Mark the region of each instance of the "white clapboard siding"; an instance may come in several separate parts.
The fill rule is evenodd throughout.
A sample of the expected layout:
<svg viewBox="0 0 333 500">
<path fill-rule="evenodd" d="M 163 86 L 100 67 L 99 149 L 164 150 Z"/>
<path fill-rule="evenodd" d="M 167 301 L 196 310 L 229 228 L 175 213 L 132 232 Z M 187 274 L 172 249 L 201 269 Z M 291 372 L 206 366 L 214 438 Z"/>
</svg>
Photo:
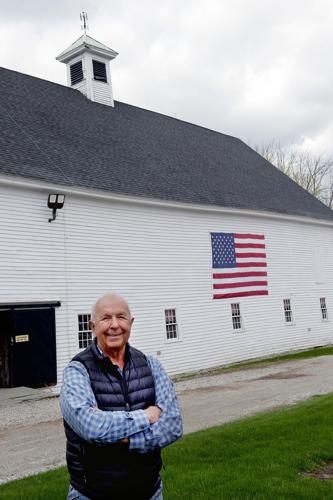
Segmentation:
<svg viewBox="0 0 333 500">
<path fill-rule="evenodd" d="M 67 78 L 68 86 L 74 89 L 78 90 L 91 100 L 102 104 L 112 106 L 114 105 L 113 96 L 110 67 L 108 59 L 102 58 L 95 55 L 93 57 L 90 53 L 86 52 L 72 59 L 67 65 Z M 70 66 L 82 60 L 83 77 L 84 76 L 83 80 L 73 86 L 71 85 Z M 102 82 L 94 80 L 93 67 L 93 60 L 96 60 L 105 64 L 107 82 Z"/>
<path fill-rule="evenodd" d="M 88 97 L 88 93 L 86 80 L 84 78 L 83 80 L 76 84 L 72 86 L 73 89 L 78 90 L 87 97 Z"/>
<path fill-rule="evenodd" d="M 57 349 L 58 366 L 67 360 L 69 347 L 67 338 L 66 311 L 67 298 L 66 293 L 66 282 L 64 232 L 63 215 L 60 210 L 56 222 L 49 223 L 48 219 L 51 215 L 51 211 L 47 207 L 47 193 L 39 191 L 1 187 L 0 192 L 0 229 L 1 233 L 0 256 L 0 302 L 4 303 L 52 301 L 61 301 L 62 306 L 56 309 Z M 62 378 L 59 370 L 58 379 Z"/>
<path fill-rule="evenodd" d="M 64 365 L 78 351 L 77 328 L 77 314 L 89 313 L 95 298 L 109 291 L 115 291 L 127 297 L 135 317 L 131 340 L 132 344 L 150 354 L 157 355 L 170 374 L 188 372 L 280 352 L 331 343 L 333 339 L 333 258 L 333 228 L 322 225 L 250 215 L 244 211 L 242 215 L 129 203 L 67 195 L 64 208 L 58 212 L 56 221 L 47 223 L 51 211 L 46 208 L 47 193 L 34 190 L 2 188 L 0 190 L 2 207 L 0 224 L 2 236 L 0 272 L 1 276 L 0 301 L 60 300 L 63 304 L 57 311 L 57 353 L 59 382 Z M 269 291 L 269 296 L 221 300 L 212 300 L 210 232 L 248 232 L 265 234 Z M 163 309 L 176 308 L 180 340 L 166 341 Z M 240 303 L 244 327 L 242 331 L 233 332 L 230 305 L 233 301 Z M 282 298 L 290 298 L 295 320 L 293 325 L 285 325 Z M 319 297 L 326 297 L 329 321 L 321 321 Z"/>
<path fill-rule="evenodd" d="M 92 86 L 93 96 L 92 100 L 99 103 L 106 105 L 113 105 L 112 88 L 111 83 L 101 82 L 93 80 L 92 81 Z"/>
<path fill-rule="evenodd" d="M 327 283 L 316 284 L 313 269 L 314 247 L 319 242 L 328 255 L 333 233 L 332 228 L 267 219 L 195 212 L 185 210 L 147 207 L 73 198 L 67 206 L 66 221 L 69 238 L 67 247 L 70 295 L 76 302 L 69 304 L 69 311 L 77 307 L 81 310 L 84 303 L 89 309 L 92 290 L 97 296 L 109 290 L 115 290 L 127 296 L 136 317 L 131 341 L 144 351 L 154 354 L 160 351 L 160 358 L 170 373 L 189 371 L 295 348 L 300 348 L 332 341 L 332 329 L 329 323 L 322 323 L 320 318 L 319 297 L 325 295 L 329 309 L 332 302 L 332 258 L 326 265 Z M 235 333 L 232 329 L 230 310 L 231 300 L 212 300 L 210 231 L 249 232 L 265 233 L 266 238 L 270 295 L 266 297 L 251 297 L 239 300 L 244 318 L 244 331 Z M 165 341 L 164 308 L 177 308 L 180 337 L 178 342 Z M 292 298 L 295 320 L 294 326 L 285 326 L 282 299 L 287 296 Z M 81 287 L 83 274 L 86 288 Z"/>
<path fill-rule="evenodd" d="M 89 98 L 90 92 L 89 83 L 91 79 L 91 72 L 89 66 L 89 62 L 86 58 L 84 54 L 79 56 L 72 59 L 66 68 L 67 76 L 67 85 L 73 89 L 78 90 L 82 93 Z M 71 75 L 70 70 L 71 66 L 80 61 L 82 62 L 83 80 L 73 85 L 71 83 Z"/>
</svg>

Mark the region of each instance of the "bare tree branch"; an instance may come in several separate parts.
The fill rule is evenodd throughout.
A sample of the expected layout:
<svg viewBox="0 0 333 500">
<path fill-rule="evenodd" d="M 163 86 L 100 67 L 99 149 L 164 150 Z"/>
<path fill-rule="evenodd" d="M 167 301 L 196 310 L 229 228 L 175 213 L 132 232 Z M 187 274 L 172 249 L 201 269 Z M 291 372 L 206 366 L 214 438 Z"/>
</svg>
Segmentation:
<svg viewBox="0 0 333 500">
<path fill-rule="evenodd" d="M 291 146 L 282 147 L 279 141 L 273 140 L 266 144 L 253 147 L 257 152 L 280 170 L 291 178 L 310 193 L 316 197 L 330 208 L 333 209 L 333 158 L 295 148 Z"/>
</svg>

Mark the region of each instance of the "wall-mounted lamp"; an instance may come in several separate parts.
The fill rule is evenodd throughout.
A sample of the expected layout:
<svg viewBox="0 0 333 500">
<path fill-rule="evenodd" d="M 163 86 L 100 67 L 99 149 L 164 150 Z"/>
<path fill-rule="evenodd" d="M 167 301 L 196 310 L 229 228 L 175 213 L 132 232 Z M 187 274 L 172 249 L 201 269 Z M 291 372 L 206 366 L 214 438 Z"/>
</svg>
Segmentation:
<svg viewBox="0 0 333 500">
<path fill-rule="evenodd" d="M 53 217 L 48 219 L 49 223 L 56 219 L 56 212 L 57 210 L 62 208 L 64 204 L 65 196 L 64 194 L 49 194 L 48 199 L 48 208 L 52 209 L 52 215 Z"/>
</svg>

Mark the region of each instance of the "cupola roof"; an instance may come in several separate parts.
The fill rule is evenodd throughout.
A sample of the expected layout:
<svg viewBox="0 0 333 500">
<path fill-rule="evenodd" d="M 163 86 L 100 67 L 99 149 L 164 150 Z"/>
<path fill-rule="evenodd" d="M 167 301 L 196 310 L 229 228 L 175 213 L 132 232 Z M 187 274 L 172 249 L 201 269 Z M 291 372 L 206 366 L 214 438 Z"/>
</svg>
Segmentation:
<svg viewBox="0 0 333 500">
<path fill-rule="evenodd" d="M 118 54 L 117 52 L 84 33 L 82 36 L 81 36 L 73 43 L 56 57 L 58 61 L 66 63 L 73 58 L 87 51 L 97 55 L 102 56 L 107 59 L 110 60 L 114 59 Z"/>
</svg>

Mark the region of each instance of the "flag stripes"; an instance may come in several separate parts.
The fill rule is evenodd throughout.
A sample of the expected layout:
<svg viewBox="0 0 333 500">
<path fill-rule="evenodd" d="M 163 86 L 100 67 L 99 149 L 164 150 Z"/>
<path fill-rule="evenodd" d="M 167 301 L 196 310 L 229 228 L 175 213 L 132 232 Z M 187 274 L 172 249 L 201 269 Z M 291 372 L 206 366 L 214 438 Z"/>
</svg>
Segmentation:
<svg viewBox="0 0 333 500">
<path fill-rule="evenodd" d="M 265 245 L 264 244 L 248 243 L 235 243 L 235 248 L 257 248 L 264 249 L 265 247 Z"/>
<path fill-rule="evenodd" d="M 266 258 L 266 253 L 257 253 L 251 252 L 247 253 L 243 252 L 245 253 L 235 253 L 237 259 L 238 258 L 243 258 L 256 257 L 254 258 L 261 257 Z"/>
<path fill-rule="evenodd" d="M 213 298 L 216 299 L 223 299 L 240 297 L 253 296 L 255 296 L 268 295 L 268 291 L 263 290 L 259 291 L 261 290 L 258 291 L 244 292 L 231 293 L 221 294 L 214 294 Z"/>
<path fill-rule="evenodd" d="M 235 267 L 267 267 L 267 264 L 264 262 L 246 262 L 242 263 L 238 262 Z"/>
<path fill-rule="evenodd" d="M 267 264 L 266 260 L 267 256 L 266 251 L 265 239 L 264 235 L 248 233 L 211 233 L 212 256 L 213 268 L 213 299 L 222 299 L 238 297 L 268 295 Z M 219 290 L 225 293 L 215 293 Z M 217 272 L 218 268 L 222 272 Z"/>
<path fill-rule="evenodd" d="M 264 240 L 264 235 L 248 234 L 246 234 L 234 233 L 234 238 L 239 239 L 259 239 Z M 226 234 L 228 234 L 229 233 L 224 233 Z M 214 233 L 212 233 L 210 234 L 214 234 Z M 222 233 L 220 233 L 220 234 L 224 234 Z M 216 234 L 219 234 L 217 233 L 215 233 Z"/>
<path fill-rule="evenodd" d="M 213 278 L 217 279 L 230 278 L 253 277 L 251 276 L 267 276 L 267 272 L 264 272 L 259 271 L 255 272 L 246 272 L 226 273 L 213 273 Z"/>
<path fill-rule="evenodd" d="M 242 287 L 255 286 L 260 286 L 262 285 L 267 286 L 269 282 L 265 281 L 249 281 L 249 282 L 229 283 L 223 283 L 225 284 L 217 283 L 213 284 L 213 288 L 215 289 L 234 288 Z"/>
</svg>

